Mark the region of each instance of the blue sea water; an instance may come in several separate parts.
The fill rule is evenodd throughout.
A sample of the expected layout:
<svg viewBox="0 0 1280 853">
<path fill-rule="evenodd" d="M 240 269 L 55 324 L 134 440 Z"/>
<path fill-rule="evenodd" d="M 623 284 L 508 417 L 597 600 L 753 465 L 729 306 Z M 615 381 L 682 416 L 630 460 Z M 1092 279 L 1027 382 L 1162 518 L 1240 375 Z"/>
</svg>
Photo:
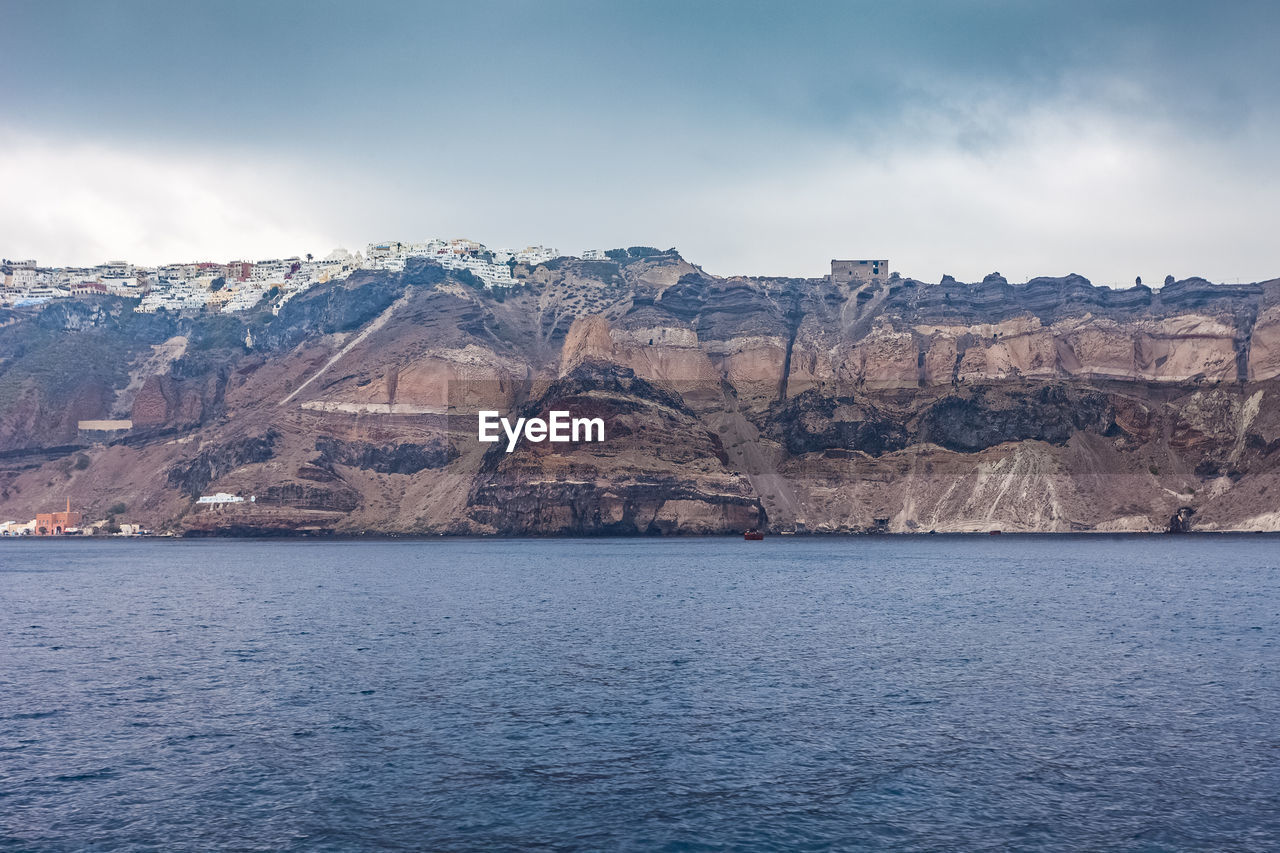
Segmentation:
<svg viewBox="0 0 1280 853">
<path fill-rule="evenodd" d="M 1270 537 L 1001 537 L 828 539 L 341 542 L 226 541 L 0 542 L 0 850 L 485 850 L 1275 851 L 1280 848 L 1280 543 Z"/>
</svg>

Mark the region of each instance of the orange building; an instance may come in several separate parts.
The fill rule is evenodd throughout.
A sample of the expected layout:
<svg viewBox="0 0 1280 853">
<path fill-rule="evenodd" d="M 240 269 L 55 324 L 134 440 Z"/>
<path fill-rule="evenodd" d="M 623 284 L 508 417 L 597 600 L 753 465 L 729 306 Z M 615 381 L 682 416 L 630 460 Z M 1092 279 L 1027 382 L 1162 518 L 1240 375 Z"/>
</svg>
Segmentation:
<svg viewBox="0 0 1280 853">
<path fill-rule="evenodd" d="M 70 511 L 70 499 L 68 498 L 66 512 L 38 513 L 36 519 L 35 534 L 42 536 L 60 535 L 66 532 L 68 528 L 78 528 L 82 520 L 81 513 Z"/>
</svg>

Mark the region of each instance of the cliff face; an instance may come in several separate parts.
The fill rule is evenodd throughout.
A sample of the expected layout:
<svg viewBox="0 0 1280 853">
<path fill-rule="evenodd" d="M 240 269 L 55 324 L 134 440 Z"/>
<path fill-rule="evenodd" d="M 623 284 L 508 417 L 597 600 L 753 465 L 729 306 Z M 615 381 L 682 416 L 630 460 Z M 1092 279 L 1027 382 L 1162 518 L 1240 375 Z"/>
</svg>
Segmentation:
<svg viewBox="0 0 1280 853">
<path fill-rule="evenodd" d="M 1096 288 L 1077 275 L 1012 284 L 995 274 L 978 283 L 895 281 L 846 287 L 819 280 L 714 278 L 672 253 L 633 248 L 606 262 L 559 261 L 516 271 L 524 285 L 498 294 L 479 290 L 423 261 L 400 273 L 370 273 L 308 291 L 273 315 L 265 309 L 243 316 L 139 318 L 117 303 L 25 309 L 0 317 L 0 516 L 24 519 L 69 497 L 93 519 L 122 502 L 128 519 L 179 532 L 301 531 L 516 534 L 718 533 L 754 526 L 812 531 L 1155 530 L 1188 507 L 1193 530 L 1280 528 L 1280 281 L 1229 287 L 1191 278 L 1157 290 Z M 605 422 L 604 442 L 521 442 L 514 451 L 477 440 L 477 411 L 532 418 L 558 409 Z M 74 428 L 76 418 L 132 417 L 134 428 L 111 443 L 90 445 Z M 217 511 L 197 510 L 193 497 L 211 491 L 237 492 L 258 500 Z M 94 359 L 79 368 L 65 354 L 78 352 Z"/>
</svg>

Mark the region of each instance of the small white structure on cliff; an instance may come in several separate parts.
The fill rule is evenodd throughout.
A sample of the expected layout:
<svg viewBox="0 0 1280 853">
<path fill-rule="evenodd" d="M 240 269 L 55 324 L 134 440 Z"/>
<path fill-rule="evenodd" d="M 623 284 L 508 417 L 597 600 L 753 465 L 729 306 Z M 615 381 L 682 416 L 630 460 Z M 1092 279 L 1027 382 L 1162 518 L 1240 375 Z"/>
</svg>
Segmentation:
<svg viewBox="0 0 1280 853">
<path fill-rule="evenodd" d="M 211 495 L 203 495 L 198 498 L 196 504 L 217 506 L 231 504 L 243 503 L 247 500 L 240 496 L 222 492 Z M 252 496 L 248 502 L 256 502 L 256 496 Z"/>
</svg>

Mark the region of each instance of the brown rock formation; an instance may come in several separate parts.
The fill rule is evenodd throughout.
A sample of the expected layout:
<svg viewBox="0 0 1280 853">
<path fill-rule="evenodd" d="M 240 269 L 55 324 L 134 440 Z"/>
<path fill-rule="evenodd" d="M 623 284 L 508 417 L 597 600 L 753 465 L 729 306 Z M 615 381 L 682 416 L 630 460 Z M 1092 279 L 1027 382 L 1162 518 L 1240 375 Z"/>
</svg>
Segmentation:
<svg viewBox="0 0 1280 853">
<path fill-rule="evenodd" d="M 811 531 L 1162 530 L 1183 506 L 1194 510 L 1194 530 L 1280 529 L 1280 281 L 1228 287 L 1190 278 L 1161 289 L 1107 290 L 1074 275 L 1013 285 L 995 275 L 979 283 L 892 280 L 835 288 L 824 280 L 716 278 L 669 252 L 633 247 L 602 261 L 561 260 L 517 271 L 521 287 L 492 293 L 417 261 L 403 273 L 363 273 L 294 298 L 276 316 L 266 309 L 237 318 L 139 318 L 127 311 L 32 308 L 0 329 L 0 514 L 20 519 L 69 498 L 91 518 L 122 502 L 136 520 L 173 531 L 554 534 L 716 533 L 758 525 Z M 606 422 L 604 442 L 482 444 L 476 435 L 478 409 L 517 419 L 560 409 Z M 106 417 L 113 405 L 131 408 L 134 432 L 100 447 L 76 445 L 75 418 Z M 126 355 L 94 371 L 73 371 L 56 357 L 72 346 Z M 216 512 L 191 500 L 206 491 L 233 491 L 259 500 Z"/>
</svg>

